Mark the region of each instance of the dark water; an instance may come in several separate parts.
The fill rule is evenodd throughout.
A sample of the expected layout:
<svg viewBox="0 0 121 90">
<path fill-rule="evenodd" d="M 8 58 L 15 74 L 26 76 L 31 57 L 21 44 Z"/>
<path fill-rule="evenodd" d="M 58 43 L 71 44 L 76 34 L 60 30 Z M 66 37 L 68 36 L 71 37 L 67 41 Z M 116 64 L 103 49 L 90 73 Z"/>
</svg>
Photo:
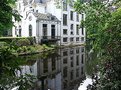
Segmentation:
<svg viewBox="0 0 121 90">
<path fill-rule="evenodd" d="M 35 82 L 35 87 L 31 90 L 86 90 L 84 89 L 78 88 L 81 87 L 81 83 L 86 79 L 85 66 L 85 48 L 82 46 L 77 46 L 79 47 L 75 47 L 60 49 L 52 51 L 44 52 L 43 53 L 39 55 L 35 55 L 27 57 L 22 57 L 23 60 L 27 60 L 27 63 L 23 65 L 19 66 L 21 67 L 21 71 L 18 71 L 17 73 L 18 77 L 20 75 L 29 74 L 33 75 L 37 77 L 38 78 L 34 80 Z"/>
<path fill-rule="evenodd" d="M 30 59 L 31 59 L 28 63 L 30 64 L 21 66 L 22 70 L 22 71 L 17 74 L 25 74 L 25 73 L 37 76 L 38 78 L 39 79 L 35 81 L 36 83 L 36 89 L 34 90 L 78 90 L 79 87 L 81 82 L 86 79 L 85 70 L 85 48 L 83 46 L 79 46 L 79 47 L 66 48 L 57 50 L 55 51 L 46 52 L 42 53 L 40 57 L 38 56 L 37 56 L 33 58 L 35 60 L 32 60 L 31 56 Z"/>
</svg>

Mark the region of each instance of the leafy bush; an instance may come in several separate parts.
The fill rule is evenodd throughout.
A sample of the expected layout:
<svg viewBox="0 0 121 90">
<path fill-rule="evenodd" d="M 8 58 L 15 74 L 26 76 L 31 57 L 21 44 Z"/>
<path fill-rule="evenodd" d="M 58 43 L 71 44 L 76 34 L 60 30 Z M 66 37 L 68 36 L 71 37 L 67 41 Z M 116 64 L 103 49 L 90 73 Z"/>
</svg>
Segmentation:
<svg viewBox="0 0 121 90">
<path fill-rule="evenodd" d="M 45 44 L 42 45 L 43 49 L 44 50 L 49 49 L 49 47 Z"/>
<path fill-rule="evenodd" d="M 17 50 L 18 53 L 21 53 L 29 51 L 28 50 L 26 46 L 21 46 L 23 47 L 19 47 Z"/>
<path fill-rule="evenodd" d="M 26 38 L 24 39 L 19 39 L 17 42 L 17 46 L 29 46 L 30 45 L 30 41 Z"/>
<path fill-rule="evenodd" d="M 5 42 L 0 42 L 0 47 L 6 46 L 8 44 Z"/>
<path fill-rule="evenodd" d="M 0 40 L 1 42 L 5 42 L 9 44 L 16 45 L 16 42 L 24 43 L 25 42 L 26 43 L 26 42 L 29 43 L 29 45 L 34 45 L 35 44 L 35 41 L 36 41 L 34 37 L 0 37 Z M 17 43 L 17 44 L 19 44 Z M 24 44 L 23 44 L 24 45 Z M 28 44 L 27 45 L 28 45 Z M 26 46 L 26 45 L 25 46 Z"/>
<path fill-rule="evenodd" d="M 30 45 L 34 45 L 36 42 L 35 37 L 30 37 L 26 38 L 30 41 Z"/>
<path fill-rule="evenodd" d="M 36 52 L 36 49 L 34 47 L 30 46 L 27 48 L 28 52 L 32 52 L 30 53 Z"/>
<path fill-rule="evenodd" d="M 17 48 L 17 52 L 19 53 L 23 52 L 22 47 L 18 47 L 20 48 Z"/>
</svg>

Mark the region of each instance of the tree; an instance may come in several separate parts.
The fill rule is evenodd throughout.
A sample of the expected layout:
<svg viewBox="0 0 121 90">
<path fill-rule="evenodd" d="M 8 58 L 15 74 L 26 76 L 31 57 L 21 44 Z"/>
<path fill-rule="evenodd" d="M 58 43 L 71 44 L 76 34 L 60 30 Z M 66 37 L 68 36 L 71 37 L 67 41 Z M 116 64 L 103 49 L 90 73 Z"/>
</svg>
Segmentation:
<svg viewBox="0 0 121 90">
<path fill-rule="evenodd" d="M 107 0 L 93 0 L 86 2 L 81 1 L 83 0 L 77 0 L 77 1 L 75 4 L 75 9 L 80 13 L 85 13 L 86 15 L 85 21 L 82 21 L 81 24 L 84 24 L 85 27 L 87 32 L 87 41 L 88 39 L 87 45 L 91 46 L 90 50 L 91 49 L 95 52 L 98 59 L 101 59 L 100 71 L 100 80 L 98 80 L 98 83 L 94 86 L 99 90 L 119 90 L 121 87 L 121 78 L 120 74 L 121 70 L 121 60 L 120 62 L 121 54 L 121 22 L 121 10 L 120 6 L 121 4 L 120 0 L 115 0 L 111 1 Z M 92 89 L 94 90 L 94 88 Z"/>
<path fill-rule="evenodd" d="M 1 0 L 0 3 L 0 31 L 7 29 L 12 29 L 10 28 L 14 25 L 12 19 L 14 16 L 15 20 L 18 20 L 19 22 L 20 18 L 19 19 L 20 16 L 17 11 L 14 11 L 12 7 L 14 6 L 16 0 Z"/>
</svg>

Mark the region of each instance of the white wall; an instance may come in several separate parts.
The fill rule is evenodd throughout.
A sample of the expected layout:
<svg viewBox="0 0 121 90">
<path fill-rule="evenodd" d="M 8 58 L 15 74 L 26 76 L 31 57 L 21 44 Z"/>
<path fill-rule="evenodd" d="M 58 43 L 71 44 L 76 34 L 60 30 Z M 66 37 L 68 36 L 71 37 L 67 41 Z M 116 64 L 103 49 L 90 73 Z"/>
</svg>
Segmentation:
<svg viewBox="0 0 121 90">
<path fill-rule="evenodd" d="M 73 14 L 74 19 L 72 22 L 70 19 L 70 11 L 74 11 L 73 8 L 71 8 L 68 4 L 67 8 L 68 6 L 68 11 L 63 11 L 62 7 L 58 8 L 56 7 L 55 2 L 54 0 L 45 0 L 47 1 L 43 0 L 47 3 L 39 3 L 39 0 L 35 0 L 36 3 L 29 4 L 25 6 L 24 7 L 21 1 L 18 2 L 18 6 L 20 2 L 21 4 L 21 9 L 19 10 L 20 14 L 24 17 L 22 17 L 22 21 L 18 23 L 16 23 L 14 24 L 18 27 L 20 24 L 22 27 L 22 36 L 23 36 L 27 37 L 28 35 L 28 28 L 29 24 L 32 24 L 33 28 L 33 36 L 40 35 L 38 36 L 42 36 L 42 26 L 43 22 L 40 21 L 40 22 L 36 24 L 36 18 L 29 12 L 33 12 L 34 9 L 34 12 L 43 13 L 45 14 L 50 13 L 58 18 L 61 22 L 59 25 L 56 24 L 56 27 L 57 25 L 56 30 L 57 28 L 58 27 L 58 33 L 56 33 L 56 36 L 60 35 L 61 37 L 61 45 L 77 44 L 82 44 L 86 41 L 84 39 L 84 42 L 81 41 L 81 37 L 85 37 L 86 33 L 85 35 L 85 27 L 84 30 L 84 35 L 81 34 L 81 30 L 80 28 L 79 35 L 76 35 L 76 25 L 79 24 L 80 26 L 80 22 L 82 18 L 81 14 L 80 16 L 79 14 L 79 22 L 76 21 L 76 12 L 74 12 L 74 16 Z M 63 14 L 67 14 L 67 21 L 68 25 L 67 26 L 63 26 Z M 71 33 L 70 26 L 72 24 L 74 24 L 74 29 L 73 31 L 74 35 L 69 34 Z M 68 35 L 63 35 L 63 29 L 67 29 L 68 31 Z M 51 29 L 49 25 L 54 23 L 51 22 L 46 24 L 48 24 L 48 30 L 49 30 Z M 68 38 L 67 42 L 63 42 L 63 38 L 66 37 Z M 15 28 L 13 28 L 13 32 L 12 30 L 13 36 L 17 36 L 15 34 Z M 31 15 L 32 16 L 32 20 L 30 22 L 28 18 Z M 72 42 L 70 42 L 70 38 L 73 37 L 74 39 L 74 41 Z M 76 38 L 77 37 L 79 37 L 79 41 L 77 43 Z M 50 34 L 50 32 L 51 34 L 50 30 L 48 33 L 48 36 L 52 35 Z M 20 8 L 18 7 L 17 7 L 18 9 Z M 37 29 L 37 33 L 36 31 Z M 62 2 L 61 3 L 62 5 Z"/>
</svg>

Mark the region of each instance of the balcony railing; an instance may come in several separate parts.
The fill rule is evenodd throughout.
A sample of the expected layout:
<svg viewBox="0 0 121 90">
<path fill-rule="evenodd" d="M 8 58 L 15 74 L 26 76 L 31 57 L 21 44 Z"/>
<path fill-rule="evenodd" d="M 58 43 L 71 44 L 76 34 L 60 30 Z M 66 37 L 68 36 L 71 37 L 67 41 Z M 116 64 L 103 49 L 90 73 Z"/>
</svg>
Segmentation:
<svg viewBox="0 0 121 90">
<path fill-rule="evenodd" d="M 60 40 L 60 36 L 42 36 L 42 38 L 40 39 L 47 40 Z"/>
</svg>

